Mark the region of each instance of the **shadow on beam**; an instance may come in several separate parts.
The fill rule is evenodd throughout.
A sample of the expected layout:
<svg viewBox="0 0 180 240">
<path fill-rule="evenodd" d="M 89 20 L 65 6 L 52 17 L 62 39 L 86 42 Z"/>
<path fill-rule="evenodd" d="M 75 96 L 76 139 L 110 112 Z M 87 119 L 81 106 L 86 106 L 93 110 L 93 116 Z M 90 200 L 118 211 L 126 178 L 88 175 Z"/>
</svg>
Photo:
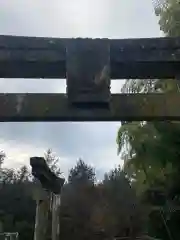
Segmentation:
<svg viewBox="0 0 180 240">
<path fill-rule="evenodd" d="M 111 99 L 109 109 L 83 108 L 73 107 L 68 104 L 68 100 L 66 94 L 0 94 L 0 122 L 6 122 L 28 121 L 32 122 L 37 121 L 125 121 L 148 120 L 180 120 L 180 109 L 179 105 L 180 101 L 180 94 L 174 94 L 115 94 L 111 96 Z"/>
</svg>

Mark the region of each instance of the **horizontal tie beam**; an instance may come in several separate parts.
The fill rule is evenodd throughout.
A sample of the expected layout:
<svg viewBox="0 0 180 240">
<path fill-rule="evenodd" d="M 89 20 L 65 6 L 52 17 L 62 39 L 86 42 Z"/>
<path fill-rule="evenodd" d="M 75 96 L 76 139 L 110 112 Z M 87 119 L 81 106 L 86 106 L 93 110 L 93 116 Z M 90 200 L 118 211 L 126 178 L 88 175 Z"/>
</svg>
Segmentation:
<svg viewBox="0 0 180 240">
<path fill-rule="evenodd" d="M 180 120 L 180 109 L 179 105 L 180 101 L 180 94 L 176 93 L 170 94 L 113 94 L 111 97 L 109 107 L 108 109 L 88 108 L 83 109 L 83 108 L 73 107 L 69 104 L 66 94 L 0 94 L 0 121 L 14 122 L 29 121 L 117 121 L 156 120 Z"/>
</svg>

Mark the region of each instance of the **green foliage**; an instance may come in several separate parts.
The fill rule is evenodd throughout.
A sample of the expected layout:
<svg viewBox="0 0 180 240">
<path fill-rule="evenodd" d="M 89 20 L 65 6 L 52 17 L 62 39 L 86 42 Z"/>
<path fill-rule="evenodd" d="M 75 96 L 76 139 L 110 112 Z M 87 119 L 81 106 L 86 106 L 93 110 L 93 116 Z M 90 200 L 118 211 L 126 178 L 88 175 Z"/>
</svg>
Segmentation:
<svg viewBox="0 0 180 240">
<path fill-rule="evenodd" d="M 128 178 L 120 168 L 116 168 L 105 175 L 103 182 L 99 184 L 95 184 L 95 173 L 93 168 L 87 165 L 81 160 L 79 160 L 74 168 L 70 169 L 69 182 L 65 185 L 62 196 L 61 223 L 61 238 L 65 237 L 68 238 L 89 239 L 96 238 L 97 234 L 104 239 L 104 237 L 125 236 L 135 236 L 140 234 L 144 229 L 146 218 L 146 213 L 139 203 L 135 193 L 131 187 Z"/>
<path fill-rule="evenodd" d="M 107 202 L 105 211 L 106 227 L 110 237 L 116 236 L 133 237 L 139 236 L 143 232 L 145 228 L 146 218 L 146 213 L 145 209 L 141 206 L 139 201 L 133 188 L 131 187 L 130 182 L 126 174 L 118 167 L 108 173 L 110 174 L 106 174 L 105 178 L 103 182 L 104 188 L 104 196 Z M 123 218 L 123 222 L 121 221 Z"/>
<path fill-rule="evenodd" d="M 175 122 L 166 121 L 162 122 L 124 122 L 120 128 L 117 135 L 118 152 L 124 160 L 124 169 L 132 181 L 131 186 L 135 189 L 139 197 L 148 204 L 153 205 L 161 205 L 161 207 L 179 205 L 180 193 L 180 179 L 179 175 L 180 165 L 180 122 Z M 159 211 L 152 212 L 149 216 L 148 230 L 151 235 L 155 235 L 163 239 L 179 239 L 180 233 L 178 226 L 180 215 L 178 211 L 172 212 L 168 211 L 163 212 L 163 216 Z M 178 0 L 159 0 L 154 1 L 156 14 L 159 18 L 160 27 L 166 36 L 180 36 L 180 5 Z M 153 92 L 179 92 L 179 84 L 177 80 L 159 80 L 150 80 L 146 82 L 145 80 L 127 80 L 122 90 L 124 92 L 130 93 Z"/>
<path fill-rule="evenodd" d="M 27 178 L 23 178 L 25 172 L 21 169 L 18 173 L 14 172 L 13 173 L 11 181 L 9 176 L 1 183 L 0 194 L 1 198 L 0 199 L 0 219 L 3 224 L 4 231 L 11 232 L 20 232 L 20 240 L 25 238 L 26 239 L 32 239 L 33 233 L 34 224 L 35 208 L 35 203 L 32 198 L 27 191 L 31 184 Z M 20 174 L 21 170 L 23 174 Z"/>
<path fill-rule="evenodd" d="M 0 153 L 0 170 L 2 166 L 2 165 L 4 162 L 6 156 L 4 152 L 2 150 Z"/>
<path fill-rule="evenodd" d="M 47 163 L 52 172 L 54 172 L 58 177 L 61 173 L 60 168 L 58 164 L 60 160 L 59 157 L 55 156 L 52 151 L 51 149 L 48 149 L 44 156 Z"/>
<path fill-rule="evenodd" d="M 31 175 L 28 170 L 27 166 L 23 166 L 16 171 L 12 169 L 3 168 L 3 164 L 1 170 L 0 189 L 0 220 L 3 224 L 3 230 L 9 232 L 19 232 L 20 240 L 25 239 L 29 240 L 33 239 L 34 232 L 35 218 L 36 203 L 33 198 L 34 186 L 35 182 L 30 179 L 32 179 Z M 60 170 L 57 164 L 59 159 L 53 155 L 51 150 L 48 150 L 45 156 L 47 162 L 50 167 L 56 174 L 60 174 Z M 6 155 L 2 153 L 2 157 L 0 154 L 0 159 L 2 158 L 2 163 Z"/>
<path fill-rule="evenodd" d="M 74 183 L 72 184 L 81 183 L 90 183 L 94 184 L 95 180 L 95 173 L 94 169 L 90 166 L 88 166 L 85 162 L 80 159 L 77 163 L 75 167 L 71 169 L 69 175 L 68 179 L 69 183 Z"/>
<path fill-rule="evenodd" d="M 69 240 L 73 238 L 81 240 L 88 239 L 104 239 L 104 237 L 125 236 L 135 236 L 140 234 L 144 229 L 146 221 L 146 211 L 141 207 L 134 191 L 131 186 L 127 176 L 120 168 L 116 168 L 105 175 L 104 179 L 101 183 L 97 184 L 96 181 L 95 169 L 88 165 L 80 159 L 75 166 L 69 171 L 68 181 L 65 185 L 62 192 L 61 201 L 60 221 L 61 227 L 61 239 Z M 20 240 L 25 239 L 29 240 L 33 238 L 35 221 L 35 214 L 36 204 L 33 198 L 32 193 L 35 186 L 26 167 L 25 166 L 17 170 L 1 168 L 3 173 L 0 185 L 0 219 L 3 224 L 4 231 L 11 232 L 19 232 Z M 51 167 L 54 158 L 49 157 L 52 152 L 48 152 L 47 157 Z M 54 169 L 57 169 L 55 165 Z"/>
<path fill-rule="evenodd" d="M 159 1 L 159 4 L 156 5 L 155 10 L 157 16 L 159 16 L 160 20 L 159 19 L 160 29 L 168 36 L 179 36 L 180 30 L 180 5 L 178 0 L 167 0 L 165 1 Z"/>
</svg>

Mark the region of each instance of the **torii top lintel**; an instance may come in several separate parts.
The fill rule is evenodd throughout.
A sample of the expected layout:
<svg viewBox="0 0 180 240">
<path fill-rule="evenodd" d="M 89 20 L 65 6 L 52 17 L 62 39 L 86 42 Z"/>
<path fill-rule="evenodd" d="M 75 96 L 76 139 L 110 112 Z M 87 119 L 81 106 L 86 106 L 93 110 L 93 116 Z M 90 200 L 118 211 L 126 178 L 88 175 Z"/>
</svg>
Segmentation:
<svg viewBox="0 0 180 240">
<path fill-rule="evenodd" d="M 82 46 L 88 45 L 92 42 L 98 42 L 100 46 L 104 41 L 109 49 L 110 65 L 111 71 L 110 73 L 111 79 L 127 79 L 164 78 L 171 78 L 177 76 L 180 59 L 180 37 L 172 38 L 168 37 L 156 38 L 124 39 L 79 39 L 81 38 L 73 39 L 63 39 L 53 38 L 31 37 L 7 36 L 0 35 L 0 78 L 66 78 L 66 71 L 67 49 L 69 45 L 78 45 L 78 49 L 80 50 Z M 81 41 L 81 45 L 77 43 Z"/>
</svg>

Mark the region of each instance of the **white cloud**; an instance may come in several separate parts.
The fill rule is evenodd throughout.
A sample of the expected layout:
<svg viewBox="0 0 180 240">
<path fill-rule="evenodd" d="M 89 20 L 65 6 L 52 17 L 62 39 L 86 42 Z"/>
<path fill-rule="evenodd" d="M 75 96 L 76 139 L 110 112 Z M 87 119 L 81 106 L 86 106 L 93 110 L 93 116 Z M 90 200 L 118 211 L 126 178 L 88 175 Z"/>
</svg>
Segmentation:
<svg viewBox="0 0 180 240">
<path fill-rule="evenodd" d="M 30 168 L 31 170 L 29 162 L 30 161 L 30 157 L 35 156 L 44 156 L 44 155 L 47 150 L 47 148 L 43 148 L 40 146 L 30 145 L 22 143 L 19 144 L 18 145 L 16 141 L 9 140 L 11 141 L 5 141 L 2 139 L 0 139 L 0 149 L 2 149 L 5 151 L 6 155 L 5 161 L 3 165 L 4 167 L 17 169 L 25 165 L 28 166 L 29 170 Z M 69 159 L 60 155 L 62 156 L 58 159 L 60 160 L 58 164 L 60 168 L 63 166 L 62 173 L 66 178 L 69 170 L 72 166 L 72 161 Z M 53 153 L 55 156 L 59 156 L 59 154 L 53 151 Z"/>
<path fill-rule="evenodd" d="M 25 163 L 28 166 L 29 159 L 31 156 L 44 155 L 45 149 L 41 149 L 40 147 L 33 146 L 21 143 L 22 144 L 17 144 L 17 142 L 12 140 L 6 141 L 5 141 L 2 139 L 0 139 L 0 147 L 6 154 L 6 158 L 4 163 L 4 167 L 17 168 L 18 168 L 24 165 Z"/>
</svg>

